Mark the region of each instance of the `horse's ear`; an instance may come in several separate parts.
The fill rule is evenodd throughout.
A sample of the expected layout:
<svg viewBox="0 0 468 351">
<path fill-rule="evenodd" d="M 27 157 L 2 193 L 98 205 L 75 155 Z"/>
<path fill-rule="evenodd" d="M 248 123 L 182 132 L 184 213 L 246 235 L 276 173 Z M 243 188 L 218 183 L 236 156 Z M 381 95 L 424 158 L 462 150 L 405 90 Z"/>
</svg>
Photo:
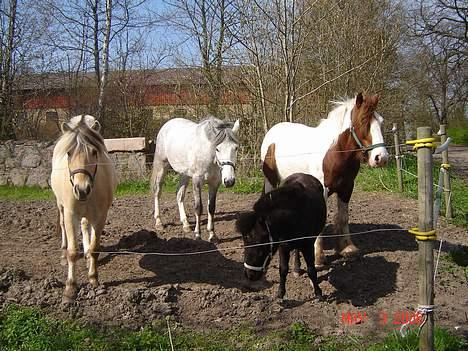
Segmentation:
<svg viewBox="0 0 468 351">
<path fill-rule="evenodd" d="M 72 130 L 73 129 L 67 122 L 63 122 L 61 125 L 62 134 L 63 133 L 68 132 Z"/>
<path fill-rule="evenodd" d="M 357 96 L 356 97 L 356 103 L 355 103 L 357 108 L 359 109 L 361 106 L 364 100 L 362 92 L 359 92 Z"/>
<path fill-rule="evenodd" d="M 379 101 L 379 96 L 380 95 L 376 94 L 372 96 L 371 99 L 371 104 L 376 107 Z"/>
<path fill-rule="evenodd" d="M 98 132 L 101 130 L 101 123 L 100 125 L 99 121 L 96 120 L 93 125 L 92 128 L 94 130 Z"/>
<path fill-rule="evenodd" d="M 232 132 L 237 135 L 238 133 L 239 128 L 240 126 L 240 122 L 238 118 L 234 124 L 233 129 L 232 127 Z"/>
</svg>

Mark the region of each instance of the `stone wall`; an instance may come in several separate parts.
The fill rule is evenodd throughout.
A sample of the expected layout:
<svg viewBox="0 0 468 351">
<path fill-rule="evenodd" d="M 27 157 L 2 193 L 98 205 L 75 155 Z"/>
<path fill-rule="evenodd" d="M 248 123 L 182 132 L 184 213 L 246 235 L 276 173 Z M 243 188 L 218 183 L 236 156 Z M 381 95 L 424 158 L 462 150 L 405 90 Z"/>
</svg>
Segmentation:
<svg viewBox="0 0 468 351">
<path fill-rule="evenodd" d="M 55 142 L 19 141 L 11 141 L 0 142 L 0 185 L 25 186 L 38 186 L 42 188 L 49 188 L 52 155 Z M 116 165 L 119 181 L 132 180 L 143 180 L 148 179 L 149 170 L 147 169 L 146 150 L 144 146 L 145 142 L 143 140 L 143 149 L 141 145 L 137 148 L 128 146 L 129 142 L 124 142 L 125 147 L 116 147 L 120 142 L 114 138 L 110 147 L 110 155 Z"/>
</svg>

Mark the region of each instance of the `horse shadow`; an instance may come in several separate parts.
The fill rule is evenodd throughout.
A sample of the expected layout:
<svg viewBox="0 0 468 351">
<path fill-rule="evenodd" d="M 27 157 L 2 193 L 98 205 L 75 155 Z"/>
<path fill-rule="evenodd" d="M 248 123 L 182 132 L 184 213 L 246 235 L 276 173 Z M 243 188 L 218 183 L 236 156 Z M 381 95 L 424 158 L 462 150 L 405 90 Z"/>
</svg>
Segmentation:
<svg viewBox="0 0 468 351">
<path fill-rule="evenodd" d="M 373 305 L 380 298 L 388 295 L 392 293 L 396 290 L 396 277 L 399 264 L 394 262 L 390 262 L 381 256 L 364 256 L 352 261 L 340 262 L 332 265 L 328 277 L 329 283 L 334 286 L 336 290 L 327 299 L 338 302 L 351 302 L 353 306 L 366 306 Z"/>
<path fill-rule="evenodd" d="M 144 230 L 140 230 L 120 239 L 118 243 L 112 246 L 107 247 L 102 251 L 119 251 L 126 250 L 139 252 L 143 255 L 139 261 L 139 266 L 144 269 L 153 273 L 153 277 L 145 277 L 114 281 L 108 285 L 113 286 L 125 283 L 146 283 L 148 287 L 170 284 L 191 283 L 201 283 L 221 286 L 225 288 L 237 288 L 243 291 L 262 290 L 268 287 L 252 288 L 244 275 L 243 263 L 224 257 L 214 244 L 206 241 L 186 238 L 158 238 L 154 232 Z M 111 253 L 99 261 L 100 266 L 108 263 L 116 255 Z M 165 255 L 152 254 L 156 252 Z"/>
<path fill-rule="evenodd" d="M 368 254 L 383 252 L 408 251 L 417 251 L 418 247 L 414 237 L 408 234 L 406 229 L 394 224 L 364 224 L 354 223 L 349 225 L 351 234 L 371 231 L 373 232 L 360 234 L 351 237 L 353 241 L 360 251 L 360 255 L 356 258 L 347 261 L 335 253 L 326 257 L 330 270 L 326 275 L 326 279 L 335 287 L 335 291 L 328 297 L 329 300 L 339 302 L 349 302 L 356 306 L 366 306 L 373 305 L 380 298 L 393 293 L 396 289 L 397 272 L 399 267 L 398 263 L 388 261 L 382 256 L 368 256 Z M 333 226 L 329 224 L 324 231 L 324 249 L 333 249 L 339 238 L 326 235 L 334 235 Z"/>
<path fill-rule="evenodd" d="M 216 229 L 216 224 L 220 222 L 230 222 L 236 220 L 238 217 L 238 212 L 231 211 L 227 212 L 226 212 L 220 211 L 222 212 L 216 212 L 215 216 L 214 217 L 214 224 Z M 172 221 L 167 221 L 164 223 L 165 227 L 182 227 L 182 223 L 179 221 L 174 220 Z M 208 221 L 207 217 L 203 215 L 202 214 L 202 218 L 200 220 L 200 227 L 201 225 L 203 227 L 207 225 Z M 189 219 L 189 223 L 193 229 L 195 225 L 195 220 L 194 215 L 190 215 L 188 221 Z"/>
<path fill-rule="evenodd" d="M 354 233 L 359 233 L 372 230 L 374 232 L 352 236 L 352 239 L 355 244 L 360 250 L 362 254 L 377 253 L 377 252 L 418 251 L 418 244 L 414 235 L 408 233 L 408 229 L 394 224 L 363 224 L 355 223 L 349 225 L 351 234 Z M 444 240 L 441 252 L 449 252 L 463 249 L 463 245 L 458 244 L 454 244 L 446 240 Z M 434 248 L 438 248 L 440 242 L 437 239 L 434 243 Z M 331 228 L 325 229 L 331 233 Z"/>
<path fill-rule="evenodd" d="M 349 226 L 353 242 L 360 250 L 362 254 L 391 251 L 389 252 L 402 251 L 417 251 L 418 247 L 413 235 L 408 234 L 407 229 L 401 227 L 393 224 L 367 224 L 351 223 Z M 324 229 L 323 238 L 324 248 L 329 250 L 334 248 L 339 238 L 328 235 L 334 235 L 333 229 L 333 225 L 329 225 Z M 373 231 L 369 233 L 363 233 L 361 232 Z M 358 233 L 360 234 L 353 235 L 353 233 Z"/>
</svg>

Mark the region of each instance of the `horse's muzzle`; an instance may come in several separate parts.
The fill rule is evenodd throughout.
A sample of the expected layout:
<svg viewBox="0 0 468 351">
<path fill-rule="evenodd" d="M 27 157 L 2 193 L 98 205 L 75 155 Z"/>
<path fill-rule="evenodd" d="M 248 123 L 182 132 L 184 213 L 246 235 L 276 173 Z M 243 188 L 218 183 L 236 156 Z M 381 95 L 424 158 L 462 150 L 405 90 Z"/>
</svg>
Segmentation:
<svg viewBox="0 0 468 351">
<path fill-rule="evenodd" d="M 86 201 L 91 191 L 91 186 L 88 184 L 84 189 L 78 186 L 79 185 L 74 185 L 73 190 L 74 195 L 77 200 L 82 201 Z"/>
<path fill-rule="evenodd" d="M 379 148 L 380 150 L 375 149 L 370 153 L 368 161 L 370 167 L 376 168 L 379 167 L 385 167 L 388 161 L 388 153 L 385 149 L 381 150 L 381 148 Z"/>
<path fill-rule="evenodd" d="M 235 178 L 232 178 L 228 179 L 224 179 L 223 182 L 224 186 L 228 188 L 233 186 L 235 183 Z"/>
</svg>

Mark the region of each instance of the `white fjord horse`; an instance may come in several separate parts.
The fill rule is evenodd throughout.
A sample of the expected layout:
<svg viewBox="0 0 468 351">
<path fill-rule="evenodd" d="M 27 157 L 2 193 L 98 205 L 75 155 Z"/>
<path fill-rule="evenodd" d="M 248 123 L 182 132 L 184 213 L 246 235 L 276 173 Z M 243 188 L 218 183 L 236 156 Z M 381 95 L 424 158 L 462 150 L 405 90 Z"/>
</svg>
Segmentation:
<svg viewBox="0 0 468 351">
<path fill-rule="evenodd" d="M 239 142 L 238 141 L 239 119 L 235 123 L 225 122 L 213 117 L 209 117 L 204 119 L 198 124 L 186 119 L 178 118 L 172 119 L 163 125 L 158 134 L 156 141 L 151 184 L 154 195 L 154 214 L 156 229 L 161 231 L 164 227 L 160 215 L 160 208 L 159 203 L 161 191 L 161 184 L 169 166 L 181 176 L 177 191 L 177 200 L 180 217 L 184 231 L 189 232 L 191 228 L 187 218 L 184 206 L 185 193 L 189 180 L 192 179 L 196 221 L 194 231 L 196 239 L 200 239 L 200 218 L 202 211 L 201 188 L 204 183 L 208 183 L 208 215 L 207 230 L 209 234 L 209 241 L 216 239 L 213 221 L 217 191 L 221 183 L 228 187 L 232 187 L 235 182 L 235 167 Z"/>
<path fill-rule="evenodd" d="M 263 162 L 263 172 L 265 176 L 265 193 L 279 186 L 282 180 L 294 173 L 300 172 L 313 175 L 324 185 L 325 197 L 337 192 L 337 212 L 334 225 L 335 234 L 343 235 L 338 241 L 337 252 L 343 256 L 351 256 L 357 254 L 358 250 L 352 242 L 349 233 L 348 218 L 348 205 L 354 186 L 354 180 L 359 170 L 361 162 L 367 161 L 370 167 L 381 167 L 387 164 L 388 153 L 385 147 L 382 132 L 383 117 L 375 111 L 379 100 L 377 95 L 364 97 L 360 92 L 356 98 L 341 102 L 335 102 L 336 106 L 320 124 L 314 128 L 296 123 L 280 123 L 272 127 L 266 134 L 261 147 L 261 158 Z M 320 236 L 315 243 L 315 265 L 320 268 L 324 265 L 323 241 Z"/>
<path fill-rule="evenodd" d="M 63 296 L 64 302 L 71 302 L 75 298 L 77 290 L 75 267 L 79 255 L 77 237 L 81 230 L 84 254 L 87 261 L 89 282 L 94 287 L 98 287 L 97 259 L 99 255 L 94 252 L 99 250 L 99 239 L 106 221 L 108 209 L 111 205 L 117 182 L 116 172 L 113 162 L 108 156 L 103 137 L 99 134 L 100 126 L 99 122 L 89 115 L 79 115 L 62 124 L 62 135 L 58 140 L 53 152 L 51 179 L 51 186 L 56 198 L 59 215 L 59 223 L 62 235 L 62 261 L 66 259 L 68 263 L 68 274 Z"/>
</svg>

